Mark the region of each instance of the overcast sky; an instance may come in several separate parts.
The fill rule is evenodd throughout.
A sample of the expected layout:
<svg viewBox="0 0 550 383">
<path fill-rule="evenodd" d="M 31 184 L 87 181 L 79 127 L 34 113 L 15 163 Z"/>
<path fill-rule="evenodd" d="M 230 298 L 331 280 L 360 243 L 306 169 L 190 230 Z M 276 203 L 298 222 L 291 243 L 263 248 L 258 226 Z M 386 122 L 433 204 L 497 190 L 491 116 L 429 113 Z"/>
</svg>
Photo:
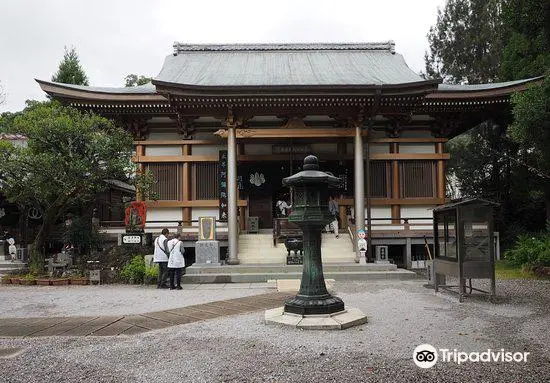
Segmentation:
<svg viewBox="0 0 550 383">
<path fill-rule="evenodd" d="M 21 110 L 26 99 L 41 99 L 46 98 L 33 78 L 49 80 L 56 71 L 64 52 L 64 46 L 75 46 L 91 86 L 123 86 L 125 75 L 132 73 L 154 77 L 160 70 L 165 56 L 172 53 L 172 42 L 200 43 L 337 42 L 373 42 L 395 40 L 397 52 L 403 54 L 408 64 L 416 73 L 424 69 L 423 57 L 427 46 L 426 33 L 436 20 L 437 8 L 444 5 L 445 0 L 329 0 L 279 0 L 275 1 L 219 0 L 71 0 L 0 0 L 0 82 L 6 95 L 5 102 L 0 107 L 0 112 Z"/>
</svg>

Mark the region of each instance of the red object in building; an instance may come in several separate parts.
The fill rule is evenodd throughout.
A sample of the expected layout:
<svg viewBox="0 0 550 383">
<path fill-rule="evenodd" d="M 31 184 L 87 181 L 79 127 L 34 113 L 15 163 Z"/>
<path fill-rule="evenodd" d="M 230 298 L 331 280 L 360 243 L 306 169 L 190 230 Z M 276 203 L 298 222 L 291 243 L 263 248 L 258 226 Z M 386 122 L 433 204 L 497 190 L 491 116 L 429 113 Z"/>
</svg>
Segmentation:
<svg viewBox="0 0 550 383">
<path fill-rule="evenodd" d="M 143 229 L 145 225 L 146 221 L 146 212 L 147 210 L 145 202 L 139 202 L 133 201 L 125 210 L 125 225 L 128 227 L 135 227 Z"/>
</svg>

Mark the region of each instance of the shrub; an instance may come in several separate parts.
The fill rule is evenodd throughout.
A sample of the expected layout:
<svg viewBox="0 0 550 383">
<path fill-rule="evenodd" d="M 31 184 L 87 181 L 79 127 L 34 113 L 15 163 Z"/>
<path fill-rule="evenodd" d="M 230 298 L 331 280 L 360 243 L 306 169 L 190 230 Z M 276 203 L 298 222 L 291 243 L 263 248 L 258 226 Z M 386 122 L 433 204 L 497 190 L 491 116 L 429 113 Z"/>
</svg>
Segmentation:
<svg viewBox="0 0 550 383">
<path fill-rule="evenodd" d="M 144 283 L 149 284 L 156 284 L 157 282 L 159 272 L 159 268 L 158 264 L 155 264 L 152 266 L 145 265 L 145 270 Z"/>
<path fill-rule="evenodd" d="M 534 235 L 521 235 L 516 242 L 513 248 L 509 250 L 505 253 L 505 258 L 509 264 L 516 266 L 524 266 L 528 267 L 533 266 L 550 266 L 550 233 L 544 233 L 546 234 Z"/>
<path fill-rule="evenodd" d="M 121 271 L 120 276 L 123 281 L 136 284 L 143 283 L 146 270 L 144 259 L 143 255 L 136 255 L 123 267 Z"/>
</svg>

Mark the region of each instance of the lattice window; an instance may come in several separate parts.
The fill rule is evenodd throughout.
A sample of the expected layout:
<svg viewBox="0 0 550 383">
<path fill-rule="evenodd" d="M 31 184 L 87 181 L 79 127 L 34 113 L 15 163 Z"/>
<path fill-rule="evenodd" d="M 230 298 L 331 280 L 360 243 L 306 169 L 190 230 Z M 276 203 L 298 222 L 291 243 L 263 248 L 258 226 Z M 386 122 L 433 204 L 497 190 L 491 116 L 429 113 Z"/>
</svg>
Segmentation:
<svg viewBox="0 0 550 383">
<path fill-rule="evenodd" d="M 157 194 L 160 200 L 182 200 L 182 164 L 178 163 L 150 163 L 145 167 L 152 172 L 157 181 L 152 190 Z"/>
<path fill-rule="evenodd" d="M 436 161 L 403 161 L 399 163 L 400 185 L 400 194 L 402 198 L 429 198 L 436 197 Z"/>
<path fill-rule="evenodd" d="M 370 180 L 371 180 L 370 195 L 373 197 L 384 198 L 391 198 L 391 169 L 389 161 L 371 161 L 371 169 Z"/>
<path fill-rule="evenodd" d="M 192 200 L 213 200 L 219 198 L 219 167 L 218 162 L 198 162 L 192 164 L 192 181 L 193 179 L 192 196 Z"/>
</svg>

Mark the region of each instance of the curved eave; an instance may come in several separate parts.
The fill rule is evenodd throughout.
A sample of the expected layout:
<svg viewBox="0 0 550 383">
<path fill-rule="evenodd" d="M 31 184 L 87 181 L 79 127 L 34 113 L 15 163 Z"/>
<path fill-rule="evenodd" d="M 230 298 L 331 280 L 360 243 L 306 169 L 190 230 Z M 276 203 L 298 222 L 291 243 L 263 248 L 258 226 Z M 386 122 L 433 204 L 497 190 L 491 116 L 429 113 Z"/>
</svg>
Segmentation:
<svg viewBox="0 0 550 383">
<path fill-rule="evenodd" d="M 331 95 L 372 95 L 381 94 L 385 95 L 400 94 L 427 94 L 436 91 L 440 80 L 429 80 L 409 83 L 376 85 L 377 84 L 323 85 L 282 85 L 260 86 L 201 86 L 186 84 L 167 82 L 152 79 L 152 83 L 156 86 L 159 93 L 192 96 L 224 97 L 247 96 L 272 96 L 299 95 L 308 96 Z"/>
<path fill-rule="evenodd" d="M 168 104 L 168 100 L 160 94 L 147 92 L 148 93 L 111 93 L 104 91 L 99 91 L 92 89 L 76 89 L 72 87 L 46 81 L 36 79 L 42 90 L 54 98 L 62 99 L 72 102 L 78 102 L 87 103 L 91 102 L 112 103 L 132 103 L 155 104 Z"/>
<path fill-rule="evenodd" d="M 518 81 L 510 84 L 502 83 L 502 85 L 496 84 L 492 84 L 494 86 L 486 89 L 480 89 L 474 85 L 470 90 L 468 85 L 460 86 L 456 89 L 444 90 L 440 89 L 426 96 L 426 101 L 435 100 L 441 101 L 446 100 L 471 100 L 497 98 L 506 98 L 517 92 L 524 91 L 534 84 L 538 84 L 543 81 L 543 77 L 534 78 Z"/>
</svg>

